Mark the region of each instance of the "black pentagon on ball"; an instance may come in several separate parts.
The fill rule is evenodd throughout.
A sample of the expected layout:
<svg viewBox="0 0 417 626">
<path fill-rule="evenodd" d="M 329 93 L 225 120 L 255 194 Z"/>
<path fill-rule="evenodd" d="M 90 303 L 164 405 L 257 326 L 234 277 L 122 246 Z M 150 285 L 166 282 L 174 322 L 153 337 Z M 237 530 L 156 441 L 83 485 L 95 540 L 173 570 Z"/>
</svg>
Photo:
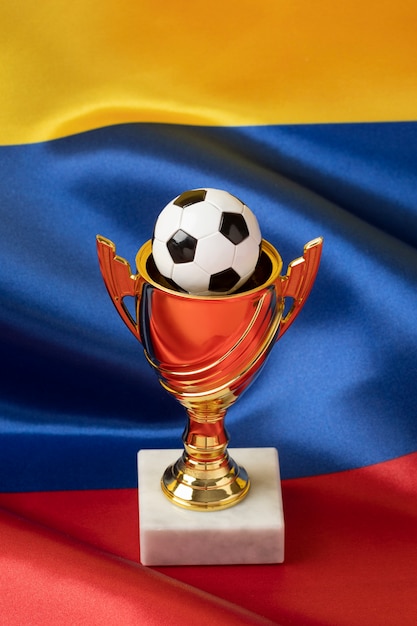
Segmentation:
<svg viewBox="0 0 417 626">
<path fill-rule="evenodd" d="M 234 269 L 230 268 L 212 275 L 210 278 L 209 286 L 209 290 L 214 292 L 225 293 L 231 290 L 236 284 L 240 279 L 240 277 Z"/>
<path fill-rule="evenodd" d="M 197 190 L 192 190 L 183 192 L 178 198 L 176 198 L 173 204 L 184 208 L 191 205 L 199 202 L 204 201 L 207 193 L 207 189 L 201 189 Z"/>
<path fill-rule="evenodd" d="M 249 236 L 249 231 L 244 217 L 240 214 L 224 212 L 222 214 L 220 226 L 220 232 L 235 245 L 239 244 Z"/>
<path fill-rule="evenodd" d="M 170 239 L 167 243 L 167 247 L 173 261 L 177 264 L 185 263 L 193 261 L 195 254 L 197 244 L 197 240 L 183 230 L 179 229 Z"/>
</svg>

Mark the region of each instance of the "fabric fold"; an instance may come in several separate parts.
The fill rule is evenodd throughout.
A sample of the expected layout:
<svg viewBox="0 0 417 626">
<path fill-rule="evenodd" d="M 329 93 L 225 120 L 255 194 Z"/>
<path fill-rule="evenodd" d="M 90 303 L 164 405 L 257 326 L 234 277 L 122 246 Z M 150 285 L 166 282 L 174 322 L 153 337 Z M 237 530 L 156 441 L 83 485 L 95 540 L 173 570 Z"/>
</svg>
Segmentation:
<svg viewBox="0 0 417 626">
<path fill-rule="evenodd" d="M 141 624 L 170 625 L 175 626 L 181 623 L 195 623 L 196 617 L 208 625 L 272 624 L 272 622 L 238 607 L 146 568 L 112 557 L 43 527 L 35 525 L 4 511 L 0 511 L 0 534 L 2 544 L 0 558 L 0 607 L 1 621 L 4 626 L 23 624 L 39 625 L 110 624 L 136 625 Z"/>
</svg>

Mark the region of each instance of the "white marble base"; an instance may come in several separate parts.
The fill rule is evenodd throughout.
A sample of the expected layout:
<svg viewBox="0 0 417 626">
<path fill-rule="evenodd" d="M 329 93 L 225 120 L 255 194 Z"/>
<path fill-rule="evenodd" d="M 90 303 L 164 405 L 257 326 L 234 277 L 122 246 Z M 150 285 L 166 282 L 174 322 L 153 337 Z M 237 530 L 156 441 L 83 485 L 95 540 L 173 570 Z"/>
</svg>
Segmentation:
<svg viewBox="0 0 417 626">
<path fill-rule="evenodd" d="M 234 507 L 212 512 L 187 510 L 171 503 L 162 492 L 160 485 L 161 477 L 166 467 L 178 459 L 183 450 L 141 450 L 138 455 L 140 534 L 141 564 L 150 566 L 181 565 L 240 564 L 281 563 L 284 559 L 284 524 L 278 456 L 275 448 L 237 448 L 229 450 L 230 456 L 247 470 L 251 480 L 251 488 L 245 499 Z"/>
</svg>

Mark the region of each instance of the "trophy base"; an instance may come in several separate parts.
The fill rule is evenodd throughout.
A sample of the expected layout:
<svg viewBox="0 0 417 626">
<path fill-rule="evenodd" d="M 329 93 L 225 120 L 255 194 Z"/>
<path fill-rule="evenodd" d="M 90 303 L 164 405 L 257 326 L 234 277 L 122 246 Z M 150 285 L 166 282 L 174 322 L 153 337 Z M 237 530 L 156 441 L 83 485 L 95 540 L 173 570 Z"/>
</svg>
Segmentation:
<svg viewBox="0 0 417 626">
<path fill-rule="evenodd" d="M 192 462 L 185 451 L 177 462 L 169 466 L 165 471 L 161 480 L 161 488 L 166 497 L 177 505 L 188 509 L 206 511 L 210 511 L 227 508 L 236 504 L 245 497 L 250 487 L 250 482 L 245 469 L 239 466 L 227 455 L 218 462 L 212 460 L 210 471 L 206 470 L 208 463 L 200 462 Z"/>
<path fill-rule="evenodd" d="M 275 448 L 237 448 L 229 450 L 236 462 L 246 467 L 251 480 L 251 488 L 245 498 L 234 507 L 207 512 L 183 509 L 172 504 L 163 493 L 160 485 L 161 476 L 171 460 L 180 454 L 181 450 L 141 450 L 138 455 L 140 534 L 141 564 L 150 566 L 281 563 L 284 559 L 284 524 L 278 456 Z"/>
</svg>

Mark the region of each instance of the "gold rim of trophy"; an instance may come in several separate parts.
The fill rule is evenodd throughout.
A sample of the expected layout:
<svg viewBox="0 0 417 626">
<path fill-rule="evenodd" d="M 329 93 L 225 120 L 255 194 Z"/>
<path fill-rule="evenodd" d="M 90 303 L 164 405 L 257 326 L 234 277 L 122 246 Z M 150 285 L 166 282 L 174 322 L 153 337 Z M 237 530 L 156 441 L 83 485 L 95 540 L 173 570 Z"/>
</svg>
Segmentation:
<svg viewBox="0 0 417 626">
<path fill-rule="evenodd" d="M 264 252 L 271 264 L 271 270 L 265 280 L 260 284 L 251 289 L 247 289 L 229 294 L 209 295 L 197 295 L 175 290 L 155 280 L 150 274 L 148 270 L 148 262 L 152 255 L 152 239 L 145 242 L 137 253 L 135 261 L 137 270 L 140 276 L 148 282 L 157 288 L 182 298 L 195 299 L 219 299 L 245 297 L 249 294 L 254 293 L 263 289 L 268 285 L 279 279 L 283 264 L 281 257 L 276 249 L 266 240 L 262 238 L 261 245 L 261 253 Z"/>
</svg>

